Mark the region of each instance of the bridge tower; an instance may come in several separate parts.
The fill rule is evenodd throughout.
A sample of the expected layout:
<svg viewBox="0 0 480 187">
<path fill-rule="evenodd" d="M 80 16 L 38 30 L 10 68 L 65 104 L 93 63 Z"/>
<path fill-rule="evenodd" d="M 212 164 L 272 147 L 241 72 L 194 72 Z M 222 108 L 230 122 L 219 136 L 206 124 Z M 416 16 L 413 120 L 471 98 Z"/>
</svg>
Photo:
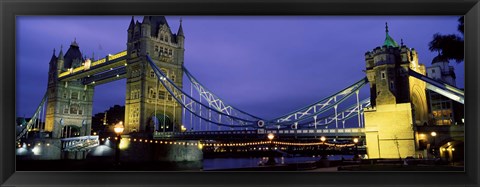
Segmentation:
<svg viewBox="0 0 480 187">
<path fill-rule="evenodd" d="M 386 24 L 386 37 L 384 43 L 381 47 L 377 47 L 371 51 L 366 52 L 365 56 L 367 77 L 370 83 L 371 103 L 372 107 L 365 110 L 365 129 L 366 135 L 367 151 L 369 158 L 403 158 L 416 155 L 418 144 L 417 136 L 415 130 L 417 125 L 423 125 L 427 123 L 428 113 L 425 89 L 426 87 L 425 83 L 408 75 L 408 71 L 414 71 L 424 75 L 426 73 L 424 64 L 419 64 L 417 53 L 414 49 L 405 47 L 402 40 L 400 45 L 389 35 L 388 26 Z"/>
<path fill-rule="evenodd" d="M 182 79 L 183 73 L 182 66 L 184 62 L 184 35 L 181 20 L 177 34 L 173 34 L 164 16 L 144 16 L 142 23 L 133 20 L 133 16 L 128 29 L 127 54 L 127 78 L 126 97 L 125 120 L 125 133 L 130 133 L 134 132 L 147 133 L 157 131 L 161 132 L 166 131 L 179 131 L 182 121 L 181 108 L 158 80 L 154 72 L 147 62 L 146 57 L 147 53 L 152 58 L 157 66 L 166 74 L 168 78 L 174 81 L 177 86 L 182 87 Z"/>
<path fill-rule="evenodd" d="M 45 132 L 51 132 L 52 138 L 60 138 L 89 135 L 91 130 L 92 108 L 94 86 L 90 85 L 83 85 L 81 79 L 68 81 L 60 81 L 57 76 L 64 71 L 72 71 L 76 68 L 84 65 L 86 57 L 83 57 L 78 44 L 75 39 L 71 44 L 64 56 L 63 49 L 61 49 L 57 58 L 54 53 L 49 63 L 48 84 L 47 88 L 48 100 L 46 109 Z"/>
</svg>

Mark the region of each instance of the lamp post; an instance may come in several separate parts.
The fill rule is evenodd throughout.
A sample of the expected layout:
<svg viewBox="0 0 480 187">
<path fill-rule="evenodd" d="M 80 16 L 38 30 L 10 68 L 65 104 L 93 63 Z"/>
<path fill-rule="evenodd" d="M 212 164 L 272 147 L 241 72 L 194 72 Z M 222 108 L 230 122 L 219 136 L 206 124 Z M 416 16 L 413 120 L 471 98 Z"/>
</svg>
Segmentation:
<svg viewBox="0 0 480 187">
<path fill-rule="evenodd" d="M 354 159 L 358 159 L 359 158 L 358 155 L 358 140 L 359 142 L 358 138 L 354 138 L 353 141 L 355 145 Z"/>
<path fill-rule="evenodd" d="M 324 136 L 323 135 L 320 139 L 323 145 L 322 146 L 322 154 L 321 159 L 327 159 L 327 157 L 325 153 L 325 145 L 326 137 Z"/>
<path fill-rule="evenodd" d="M 452 165 L 454 165 L 454 154 L 455 148 L 452 147 L 451 149 L 451 153 Z"/>
<path fill-rule="evenodd" d="M 116 140 L 117 139 L 115 150 L 115 164 L 119 165 L 120 146 L 121 136 L 124 130 L 123 122 L 121 121 L 115 125 L 114 128 L 114 132 L 115 132 L 117 136 Z"/>
<path fill-rule="evenodd" d="M 267 136 L 267 137 L 270 141 L 270 151 L 271 153 L 266 164 L 269 165 L 275 165 L 276 163 L 274 159 L 273 145 L 273 141 L 272 141 L 274 138 L 275 137 L 274 134 L 270 133 Z"/>
<path fill-rule="evenodd" d="M 431 131 L 431 136 L 433 137 L 433 141 L 431 147 L 432 153 L 435 159 L 436 156 L 435 147 L 435 138 L 437 134 L 437 133 L 433 131 L 432 133 Z"/>
</svg>

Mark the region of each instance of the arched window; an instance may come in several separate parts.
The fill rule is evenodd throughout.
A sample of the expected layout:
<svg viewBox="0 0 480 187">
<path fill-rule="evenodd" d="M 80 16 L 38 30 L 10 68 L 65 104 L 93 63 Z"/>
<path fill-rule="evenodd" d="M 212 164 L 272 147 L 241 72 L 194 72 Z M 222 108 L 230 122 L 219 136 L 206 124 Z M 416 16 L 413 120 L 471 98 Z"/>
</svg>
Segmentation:
<svg viewBox="0 0 480 187">
<path fill-rule="evenodd" d="M 155 72 L 152 70 L 150 70 L 150 76 L 151 78 L 155 78 Z"/>
<path fill-rule="evenodd" d="M 78 112 L 79 105 L 77 104 L 72 104 L 70 107 L 70 114 L 77 114 Z"/>
</svg>

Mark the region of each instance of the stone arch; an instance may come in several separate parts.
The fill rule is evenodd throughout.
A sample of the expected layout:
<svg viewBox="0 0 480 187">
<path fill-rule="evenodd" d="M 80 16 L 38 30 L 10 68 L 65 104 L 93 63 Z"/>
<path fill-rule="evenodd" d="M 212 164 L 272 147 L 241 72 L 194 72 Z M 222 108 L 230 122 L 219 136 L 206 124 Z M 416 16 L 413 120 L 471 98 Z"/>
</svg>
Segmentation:
<svg viewBox="0 0 480 187">
<path fill-rule="evenodd" d="M 422 97 L 422 93 L 425 95 L 425 91 L 422 92 L 420 86 L 416 85 L 414 85 L 412 89 L 411 98 L 413 112 L 413 117 L 414 123 L 418 125 L 422 125 L 428 122 L 427 115 L 428 117 L 428 110 L 425 98 L 427 96 Z"/>
<path fill-rule="evenodd" d="M 166 111 L 165 116 L 163 112 L 157 112 L 157 114 L 153 113 L 151 114 L 146 127 L 147 131 L 152 132 L 159 131 L 157 132 L 162 132 L 164 131 L 164 127 L 166 132 L 170 132 L 173 131 L 173 120 L 170 116 L 172 115 Z"/>
</svg>

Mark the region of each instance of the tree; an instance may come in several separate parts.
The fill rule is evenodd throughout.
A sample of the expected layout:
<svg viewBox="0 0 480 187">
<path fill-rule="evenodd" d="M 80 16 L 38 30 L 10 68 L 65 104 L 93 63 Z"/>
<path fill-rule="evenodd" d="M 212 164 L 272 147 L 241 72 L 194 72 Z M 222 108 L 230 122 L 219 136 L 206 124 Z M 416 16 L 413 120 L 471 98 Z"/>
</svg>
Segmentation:
<svg viewBox="0 0 480 187">
<path fill-rule="evenodd" d="M 439 54 L 433 59 L 432 63 L 446 61 L 455 60 L 458 64 L 464 60 L 464 41 L 463 37 L 464 33 L 464 18 L 463 16 L 458 19 L 459 23 L 457 30 L 463 35 L 461 36 L 454 34 L 442 35 L 438 33 L 434 34 L 433 39 L 429 44 L 429 50 L 433 52 L 437 52 Z"/>
</svg>

